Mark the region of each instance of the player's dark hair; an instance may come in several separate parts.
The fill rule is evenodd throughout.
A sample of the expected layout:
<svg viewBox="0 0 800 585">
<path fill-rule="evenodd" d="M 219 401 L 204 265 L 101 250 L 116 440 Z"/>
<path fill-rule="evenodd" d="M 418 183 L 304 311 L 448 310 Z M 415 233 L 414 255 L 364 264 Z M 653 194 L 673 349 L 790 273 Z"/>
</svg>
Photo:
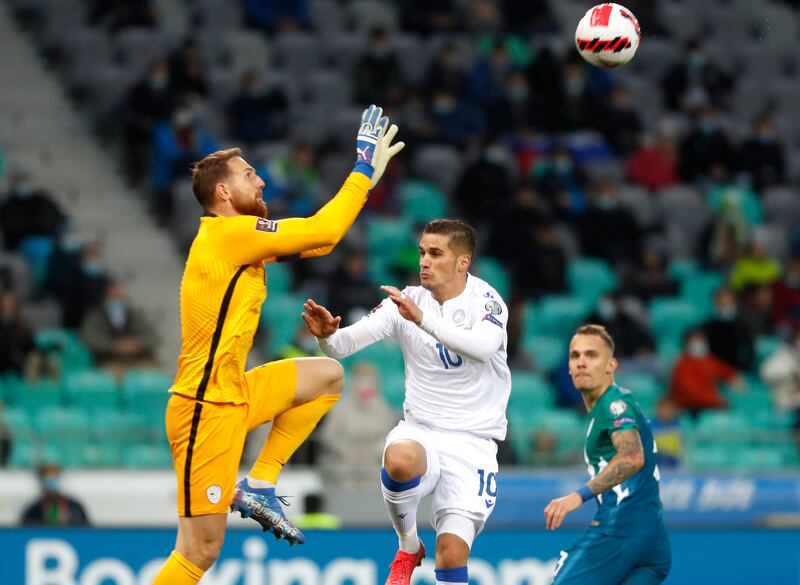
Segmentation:
<svg viewBox="0 0 800 585">
<path fill-rule="evenodd" d="M 423 234 L 439 234 L 449 236 L 449 245 L 457 254 L 467 254 L 470 256 L 474 256 L 476 244 L 476 232 L 474 228 L 468 224 L 460 220 L 454 219 L 441 219 L 428 222 L 424 227 Z"/>
<path fill-rule="evenodd" d="M 194 194 L 202 207 L 206 209 L 214 203 L 214 195 L 217 184 L 227 178 L 229 171 L 228 161 L 233 158 L 241 156 L 241 151 L 238 147 L 213 152 L 192 166 L 192 186 Z"/>
<path fill-rule="evenodd" d="M 606 345 L 610 348 L 613 357 L 615 350 L 615 345 L 613 339 L 604 326 L 596 324 L 587 324 L 581 326 L 576 330 L 575 335 L 593 335 L 601 338 Z"/>
</svg>

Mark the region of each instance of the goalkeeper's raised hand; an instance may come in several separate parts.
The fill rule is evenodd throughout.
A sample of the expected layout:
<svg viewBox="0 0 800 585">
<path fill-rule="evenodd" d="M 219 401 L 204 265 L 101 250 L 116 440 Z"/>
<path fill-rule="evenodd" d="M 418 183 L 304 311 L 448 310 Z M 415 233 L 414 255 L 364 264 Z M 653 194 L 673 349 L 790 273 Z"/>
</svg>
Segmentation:
<svg viewBox="0 0 800 585">
<path fill-rule="evenodd" d="M 366 163 L 372 167 L 371 182 L 371 189 L 378 183 L 390 159 L 399 152 L 405 145 L 402 141 L 392 145 L 391 143 L 398 130 L 396 124 L 389 127 L 389 119 L 382 115 L 382 108 L 371 104 L 363 113 L 357 137 L 357 163 Z"/>
</svg>

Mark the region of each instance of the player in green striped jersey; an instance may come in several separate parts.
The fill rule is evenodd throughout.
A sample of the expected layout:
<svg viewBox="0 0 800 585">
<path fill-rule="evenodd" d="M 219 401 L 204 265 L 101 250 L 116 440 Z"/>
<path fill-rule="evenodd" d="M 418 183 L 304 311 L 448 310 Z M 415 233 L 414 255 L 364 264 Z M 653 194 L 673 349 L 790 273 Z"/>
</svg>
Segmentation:
<svg viewBox="0 0 800 585">
<path fill-rule="evenodd" d="M 671 565 L 671 553 L 669 540 L 663 521 L 659 489 L 659 472 L 655 462 L 656 449 L 649 423 L 631 393 L 615 384 L 613 377 L 617 365 L 612 338 L 602 326 L 585 324 L 577 330 L 570 343 L 569 356 L 569 369 L 574 385 L 581 393 L 588 412 L 584 456 L 591 480 L 577 491 L 551 501 L 545 509 L 546 528 L 553 530 L 561 526 L 565 516 L 590 499 L 597 499 L 597 512 L 591 523 L 569 550 L 563 551 L 555 570 L 553 585 L 655 585 L 665 580 Z"/>
</svg>

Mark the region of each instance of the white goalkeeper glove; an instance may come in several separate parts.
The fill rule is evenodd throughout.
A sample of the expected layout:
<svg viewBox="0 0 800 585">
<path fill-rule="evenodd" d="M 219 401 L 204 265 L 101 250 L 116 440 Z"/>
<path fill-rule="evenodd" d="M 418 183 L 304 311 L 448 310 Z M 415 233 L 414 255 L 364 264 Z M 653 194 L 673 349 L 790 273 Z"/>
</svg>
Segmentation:
<svg viewBox="0 0 800 585">
<path fill-rule="evenodd" d="M 374 170 L 372 175 L 370 188 L 374 188 L 377 184 L 382 176 L 390 159 L 400 152 L 404 148 L 405 143 L 401 141 L 392 145 L 392 141 L 397 133 L 398 129 L 397 125 L 393 124 L 386 130 L 385 124 L 377 139 L 374 155 L 371 162 Z"/>
</svg>

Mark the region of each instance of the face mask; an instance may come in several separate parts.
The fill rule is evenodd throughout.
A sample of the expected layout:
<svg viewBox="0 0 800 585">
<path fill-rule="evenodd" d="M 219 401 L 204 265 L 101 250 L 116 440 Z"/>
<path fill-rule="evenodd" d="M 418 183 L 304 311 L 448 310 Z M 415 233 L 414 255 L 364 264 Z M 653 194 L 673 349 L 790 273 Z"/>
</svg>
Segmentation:
<svg viewBox="0 0 800 585">
<path fill-rule="evenodd" d="M 572 160 L 568 157 L 559 157 L 555 159 L 554 164 L 555 168 L 560 172 L 565 173 L 571 171 L 572 167 Z"/>
<path fill-rule="evenodd" d="M 99 275 L 103 273 L 103 267 L 96 261 L 89 260 L 82 263 L 82 268 L 85 274 L 91 276 L 95 276 Z"/>
<path fill-rule="evenodd" d="M 15 192 L 17 198 L 22 199 L 30 199 L 33 194 L 34 194 L 34 190 L 32 186 L 28 184 L 21 184 L 16 187 Z"/>
<path fill-rule="evenodd" d="M 706 341 L 697 339 L 699 340 L 693 340 L 688 344 L 687 351 L 689 355 L 695 358 L 701 358 L 705 357 L 708 353 L 708 346 Z"/>
<path fill-rule="evenodd" d="M 517 102 L 519 102 L 527 100 L 529 94 L 528 89 L 524 86 L 516 86 L 509 89 L 508 94 L 510 100 Z"/>
<path fill-rule="evenodd" d="M 789 288 L 796 289 L 800 288 L 800 274 L 792 273 L 785 276 L 785 283 Z"/>
<path fill-rule="evenodd" d="M 160 91 L 166 88 L 169 80 L 166 75 L 157 74 L 150 77 L 150 85 L 153 90 Z"/>
<path fill-rule="evenodd" d="M 696 52 L 689 57 L 688 62 L 690 67 L 694 69 L 699 69 L 704 66 L 706 61 L 704 56 L 700 53 Z"/>
<path fill-rule="evenodd" d="M 44 478 L 43 479 L 43 486 L 45 491 L 50 492 L 57 492 L 60 487 L 60 478 L 57 476 L 49 476 Z"/>
<path fill-rule="evenodd" d="M 353 386 L 360 401 L 367 402 L 373 399 L 377 396 L 377 391 L 373 382 L 370 378 L 354 379 Z"/>
<path fill-rule="evenodd" d="M 445 114 L 450 112 L 454 109 L 455 105 L 454 101 L 448 98 L 441 98 L 434 101 L 434 108 L 435 112 L 441 114 Z"/>
<path fill-rule="evenodd" d="M 597 204 L 598 208 L 605 211 L 612 210 L 616 207 L 616 202 L 614 198 L 609 196 L 601 196 Z"/>
<path fill-rule="evenodd" d="M 607 299 L 603 299 L 598 302 L 597 310 L 599 315 L 602 319 L 607 321 L 613 319 L 617 313 L 617 309 L 615 304 L 613 300 Z"/>
<path fill-rule="evenodd" d="M 736 318 L 737 314 L 737 308 L 734 306 L 727 307 L 723 307 L 716 312 L 718 320 L 723 321 L 732 321 Z"/>
<path fill-rule="evenodd" d="M 579 77 L 574 77 L 566 80 L 565 85 L 565 89 L 566 93 L 570 96 L 575 96 L 579 95 L 583 92 L 584 88 L 584 80 Z"/>
<path fill-rule="evenodd" d="M 114 314 L 120 314 L 125 312 L 125 305 L 123 301 L 119 300 L 110 300 L 105 302 L 105 306 L 108 312 Z"/>
<path fill-rule="evenodd" d="M 488 148 L 485 152 L 485 159 L 492 163 L 498 164 L 502 164 L 505 159 L 505 155 L 504 151 L 501 147 L 493 146 Z"/>
</svg>

